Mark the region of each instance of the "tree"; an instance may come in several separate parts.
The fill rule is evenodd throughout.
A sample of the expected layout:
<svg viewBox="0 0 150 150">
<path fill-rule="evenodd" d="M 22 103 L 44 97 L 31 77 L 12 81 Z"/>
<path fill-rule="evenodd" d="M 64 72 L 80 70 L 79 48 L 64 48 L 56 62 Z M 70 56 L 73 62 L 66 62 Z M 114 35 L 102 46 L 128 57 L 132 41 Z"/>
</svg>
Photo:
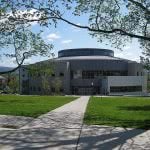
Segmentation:
<svg viewBox="0 0 150 150">
<path fill-rule="evenodd" d="M 31 76 L 35 78 L 37 77 L 39 78 L 40 76 L 41 80 L 41 84 L 42 92 L 45 94 L 49 94 L 47 95 L 51 94 L 51 84 L 49 80 L 50 77 L 54 70 L 54 65 L 52 61 L 47 61 L 49 60 L 42 62 L 41 62 L 27 66 L 27 67 L 24 68 L 27 69 L 29 73 L 29 75 L 33 75 Z"/>
<path fill-rule="evenodd" d="M 50 50 L 54 47 L 53 46 L 52 44 L 46 44 L 44 40 L 41 37 L 40 32 L 38 33 L 33 33 L 30 28 L 31 24 L 23 24 L 15 22 L 13 23 L 11 16 L 15 15 L 15 12 L 16 10 L 12 8 L 8 1 L 2 1 L 2 8 L 0 11 L 0 24 L 1 22 L 0 29 L 0 52 L 4 51 L 4 55 L 10 58 L 15 58 L 15 59 L 17 66 L 17 67 L 9 71 L 1 72 L 0 73 L 1 74 L 9 73 L 14 71 L 18 69 L 24 62 L 24 60 L 30 58 L 30 57 L 39 55 L 42 56 L 51 56 Z M 6 52 L 6 49 L 12 49 L 10 53 Z"/>
<path fill-rule="evenodd" d="M 50 94 L 51 92 L 51 88 L 49 80 L 49 77 L 45 76 L 42 76 L 42 89 L 44 94 Z"/>
<path fill-rule="evenodd" d="M 110 39 L 111 42 L 118 45 L 123 44 L 125 39 L 127 41 L 131 38 L 136 38 L 142 41 L 150 41 L 149 29 L 150 17 L 150 4 L 149 0 L 62 0 L 62 3 L 58 0 L 51 0 L 47 1 L 39 0 L 37 3 L 33 0 L 29 0 L 25 1 L 23 0 L 19 3 L 15 2 L 11 4 L 11 9 L 18 10 L 21 6 L 25 7 L 29 10 L 21 16 L 16 15 L 11 16 L 10 21 L 13 20 L 13 22 L 28 23 L 34 21 L 38 21 L 42 25 L 46 25 L 46 26 L 50 25 L 54 22 L 56 24 L 58 20 L 60 20 L 77 27 L 89 30 L 92 35 L 97 37 L 100 41 L 105 38 Z M 78 16 L 85 14 L 88 14 L 87 17 L 89 24 L 83 26 L 72 22 L 68 19 L 63 17 L 64 9 L 59 8 L 63 6 L 66 10 L 72 11 L 73 15 Z M 32 14 L 31 12 L 34 8 L 34 12 Z M 117 42 L 118 40 L 123 42 L 119 43 Z M 124 39 L 121 40 L 120 36 Z"/>
<path fill-rule="evenodd" d="M 59 77 L 56 77 L 53 82 L 52 84 L 55 89 L 55 93 L 58 94 L 60 93 L 60 90 L 62 86 L 62 82 Z"/>
<path fill-rule="evenodd" d="M 15 23 L 23 24 L 27 24 L 35 21 L 39 23 L 41 26 L 45 26 L 50 27 L 53 23 L 56 27 L 58 21 L 62 21 L 66 23 L 79 28 L 88 30 L 92 36 L 97 38 L 100 43 L 106 40 L 108 44 L 110 44 L 116 48 L 121 48 L 130 42 L 134 39 L 137 39 L 143 49 L 144 54 L 149 58 L 150 50 L 150 0 L 61 0 L 63 1 L 57 0 L 40 0 L 37 2 L 33 0 L 28 0 L 26 1 L 22 0 L 19 1 L 14 1 L 9 4 L 9 8 L 15 13 L 8 18 L 9 24 L 17 24 Z M 68 11 L 73 14 L 73 18 L 75 16 L 80 17 L 78 16 L 86 15 L 87 21 L 88 19 L 88 24 L 82 25 L 76 24 L 78 23 L 73 22 L 64 15 Z M 22 15 L 18 15 L 18 10 L 22 10 L 27 8 L 27 11 Z M 4 0 L 3 3 L 8 3 L 8 1 Z"/>
<path fill-rule="evenodd" d="M 8 83 L 9 91 L 12 93 L 18 93 L 19 91 L 19 80 L 18 76 L 14 75 L 10 76 L 9 79 Z"/>
</svg>

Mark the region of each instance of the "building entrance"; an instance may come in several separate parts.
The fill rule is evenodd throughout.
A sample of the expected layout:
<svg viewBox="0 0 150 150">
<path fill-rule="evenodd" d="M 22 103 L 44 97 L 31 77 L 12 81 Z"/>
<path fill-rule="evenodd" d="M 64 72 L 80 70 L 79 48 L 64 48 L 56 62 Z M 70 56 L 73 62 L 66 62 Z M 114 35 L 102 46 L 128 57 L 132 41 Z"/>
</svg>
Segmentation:
<svg viewBox="0 0 150 150">
<path fill-rule="evenodd" d="M 72 87 L 72 94 L 77 95 L 93 95 L 100 94 L 100 87 Z"/>
</svg>

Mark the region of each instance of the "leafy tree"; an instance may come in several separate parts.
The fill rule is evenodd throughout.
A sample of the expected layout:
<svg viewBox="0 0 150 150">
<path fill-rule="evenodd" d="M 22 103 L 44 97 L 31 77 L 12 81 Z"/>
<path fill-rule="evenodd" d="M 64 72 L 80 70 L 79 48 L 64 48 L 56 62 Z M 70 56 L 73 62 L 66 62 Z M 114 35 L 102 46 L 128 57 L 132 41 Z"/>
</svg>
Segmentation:
<svg viewBox="0 0 150 150">
<path fill-rule="evenodd" d="M 149 60 L 150 48 L 150 0 L 61 0 L 63 1 L 57 0 L 39 0 L 38 2 L 33 0 L 28 0 L 12 1 L 8 6 L 8 1 L 3 0 L 3 6 L 8 9 L 2 10 L 3 14 L 7 15 L 8 10 L 13 12 L 11 16 L 7 17 L 11 29 L 13 24 L 28 24 L 32 22 L 38 22 L 42 26 L 52 27 L 50 26 L 54 24 L 56 26 L 59 21 L 67 22 L 66 23 L 79 28 L 84 29 L 89 31 L 90 35 L 97 38 L 99 42 L 107 41 L 108 44 L 110 44 L 116 48 L 121 48 L 126 45 L 134 39 L 137 39 L 143 49 L 143 52 Z M 71 17 L 79 17 L 83 15 L 86 17 L 88 24 L 80 25 L 72 21 L 66 17 L 66 13 L 74 15 Z M 5 25 L 4 27 L 3 31 L 5 29 Z M 22 12 L 26 9 L 26 11 Z"/>
<path fill-rule="evenodd" d="M 9 91 L 12 93 L 18 93 L 19 91 L 19 80 L 18 76 L 13 76 L 15 75 L 11 76 L 10 75 L 8 83 Z"/>
<path fill-rule="evenodd" d="M 31 65 L 23 67 L 24 68 L 28 70 L 30 76 L 32 75 L 33 78 L 40 78 L 41 82 L 42 93 L 43 92 L 45 94 L 51 94 L 51 84 L 49 80 L 50 77 L 54 70 L 54 66 L 55 67 L 52 61 L 46 61 L 42 62 Z"/>
<path fill-rule="evenodd" d="M 97 37 L 99 41 L 103 41 L 105 39 L 109 40 L 112 44 L 116 46 L 125 45 L 125 41 L 129 41 L 134 38 L 138 39 L 142 47 L 149 47 L 150 35 L 150 1 L 148 0 L 61 0 L 63 1 L 55 0 L 40 0 L 37 2 L 33 0 L 28 0 L 26 1 L 22 0 L 18 2 L 11 3 L 10 6 L 16 14 L 21 13 L 17 10 L 21 10 L 20 7 L 25 7 L 28 11 L 23 13 L 23 15 L 13 15 L 8 19 L 9 21 L 13 20 L 13 23 L 17 22 L 18 23 L 27 23 L 31 22 L 36 21 L 41 25 L 47 26 L 53 23 L 56 25 L 58 20 L 60 20 L 77 27 L 89 30 L 91 35 Z M 85 14 L 87 14 L 87 19 L 89 23 L 86 25 L 80 25 L 72 22 L 68 19 L 64 17 L 64 11 L 69 11 L 73 13 L 73 15 L 78 16 Z M 66 10 L 62 9 L 66 7 Z"/>
<path fill-rule="evenodd" d="M 59 77 L 56 77 L 53 82 L 52 84 L 55 89 L 55 93 L 58 94 L 60 93 L 60 89 L 62 86 L 62 82 Z"/>
<path fill-rule="evenodd" d="M 44 94 L 51 94 L 51 88 L 49 80 L 50 79 L 46 76 L 42 76 L 42 89 Z"/>
<path fill-rule="evenodd" d="M 42 38 L 41 37 L 41 32 L 37 33 L 33 33 L 30 28 L 31 24 L 24 24 L 16 22 L 14 22 L 12 16 L 14 16 L 16 13 L 14 8 L 13 10 L 11 3 L 13 3 L 13 1 L 2 1 L 2 8 L 0 11 L 0 24 L 1 22 L 0 29 L 0 52 L 2 53 L 4 50 L 4 55 L 10 58 L 15 58 L 17 65 L 17 67 L 9 71 L 4 72 L 0 72 L 0 74 L 3 74 L 15 71 L 16 70 L 24 63 L 24 60 L 30 58 L 30 57 L 39 55 L 42 56 L 51 56 L 50 50 L 54 47 L 53 46 L 52 44 L 46 44 Z M 11 52 L 7 52 L 6 49 L 11 49 Z M 2 57 L 2 54 L 0 54 L 1 55 Z"/>
</svg>

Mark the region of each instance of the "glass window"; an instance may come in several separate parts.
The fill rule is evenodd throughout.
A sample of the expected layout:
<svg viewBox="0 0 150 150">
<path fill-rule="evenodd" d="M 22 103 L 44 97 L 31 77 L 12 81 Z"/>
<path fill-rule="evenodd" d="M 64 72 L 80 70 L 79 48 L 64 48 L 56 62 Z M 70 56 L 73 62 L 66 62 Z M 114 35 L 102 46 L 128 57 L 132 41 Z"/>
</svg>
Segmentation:
<svg viewBox="0 0 150 150">
<path fill-rule="evenodd" d="M 60 72 L 59 76 L 60 74 L 60 76 L 64 76 L 64 73 Z"/>
<path fill-rule="evenodd" d="M 52 92 L 55 92 L 55 88 L 53 86 L 51 89 Z"/>
<path fill-rule="evenodd" d="M 38 91 L 41 91 L 41 87 L 38 87 Z"/>
<path fill-rule="evenodd" d="M 31 92 L 32 90 L 32 85 L 30 88 Z"/>
<path fill-rule="evenodd" d="M 54 72 L 53 74 L 51 74 L 52 77 L 56 77 L 55 76 Z"/>
<path fill-rule="evenodd" d="M 111 86 L 110 88 L 110 92 L 137 92 L 142 91 L 142 86 L 116 86 L 118 87 Z"/>
<path fill-rule="evenodd" d="M 36 87 L 33 87 L 33 91 L 36 91 Z"/>
</svg>

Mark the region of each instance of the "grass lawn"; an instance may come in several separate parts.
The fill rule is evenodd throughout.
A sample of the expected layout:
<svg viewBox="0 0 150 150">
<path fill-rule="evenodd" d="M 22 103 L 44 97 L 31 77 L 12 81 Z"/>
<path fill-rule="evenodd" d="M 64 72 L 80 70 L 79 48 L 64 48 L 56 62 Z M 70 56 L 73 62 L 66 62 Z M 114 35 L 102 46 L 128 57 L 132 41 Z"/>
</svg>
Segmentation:
<svg viewBox="0 0 150 150">
<path fill-rule="evenodd" d="M 150 129 L 150 98 L 146 97 L 103 97 L 102 99 L 99 97 L 91 97 L 89 102 L 87 108 L 84 119 L 84 123 L 89 124 L 102 125 L 106 125 L 115 126 L 137 128 Z"/>
<path fill-rule="evenodd" d="M 72 100 L 76 99 L 76 97 L 72 97 L 58 96 L 24 96 L 6 95 L 0 95 L 0 114 L 6 115 L 10 115 L 23 116 L 36 117 L 47 112 L 52 110 L 67 103 L 72 101 Z"/>
</svg>

